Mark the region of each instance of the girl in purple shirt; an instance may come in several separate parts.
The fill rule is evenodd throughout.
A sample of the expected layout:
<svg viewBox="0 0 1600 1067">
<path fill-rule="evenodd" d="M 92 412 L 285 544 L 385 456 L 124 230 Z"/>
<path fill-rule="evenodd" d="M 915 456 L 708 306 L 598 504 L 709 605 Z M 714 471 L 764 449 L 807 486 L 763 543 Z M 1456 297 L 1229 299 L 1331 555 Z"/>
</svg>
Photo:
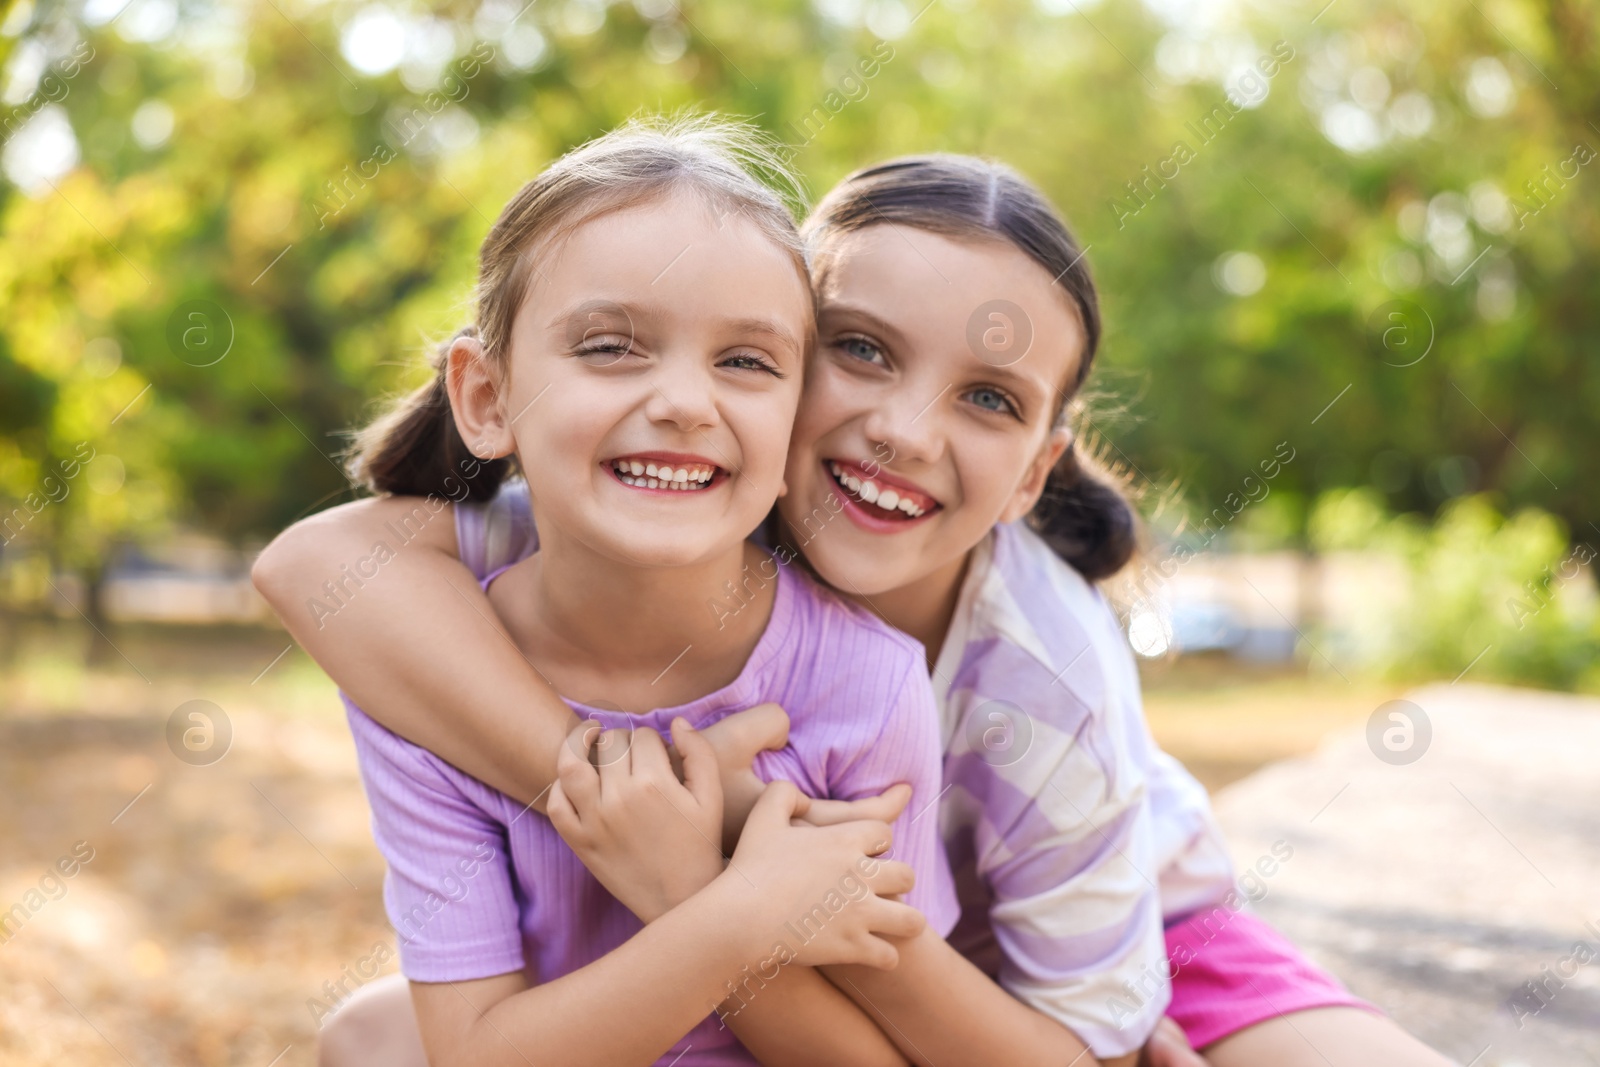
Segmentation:
<svg viewBox="0 0 1600 1067">
<path fill-rule="evenodd" d="M 776 499 L 814 319 L 798 238 L 782 202 L 737 163 L 753 142 L 724 126 L 695 123 L 624 129 L 564 156 L 512 198 L 482 245 L 476 329 L 455 337 L 434 380 L 365 432 L 355 468 L 377 489 L 416 493 L 489 484 L 515 454 L 542 519 L 542 550 L 484 580 L 497 619 L 481 618 L 485 639 L 514 647 L 588 718 L 564 745 L 545 813 L 535 811 L 383 728 L 346 699 L 378 843 L 390 867 L 384 893 L 428 1059 L 437 1067 L 543 1062 L 608 1064 L 897 1063 L 899 1051 L 862 1007 L 900 957 L 891 942 L 954 924 L 954 894 L 934 823 L 904 812 L 892 825 L 894 860 L 881 859 L 892 828 L 866 819 L 823 828 L 790 825 L 810 795 L 846 801 L 904 784 L 924 807 L 937 797 L 938 743 L 930 693 L 915 644 L 787 567 L 749 593 L 732 615 L 712 619 L 703 605 L 773 558 L 746 540 Z M 723 797 L 712 748 L 698 731 L 762 701 L 781 701 L 792 713 L 790 745 L 761 755 L 754 772 L 775 782 L 757 800 L 730 860 L 722 855 Z M 395 554 L 385 543 L 353 571 L 374 576 Z M 925 981 L 949 981 L 950 966 L 906 960 Z M 669 732 L 684 764 L 680 785 L 661 735 Z M 428 506 L 405 521 L 429 524 Z"/>
<path fill-rule="evenodd" d="M 1082 253 L 1040 193 L 1004 166 L 956 156 L 895 160 L 846 178 L 807 224 L 819 305 L 819 341 L 795 433 L 773 543 L 793 546 L 831 585 L 920 641 L 935 682 L 947 762 L 938 815 L 960 877 L 963 949 L 1029 1009 L 1009 1029 L 1006 1048 L 901 1046 L 909 1058 L 936 1063 L 1055 1062 L 1063 1027 L 1104 1062 L 1127 1063 L 1139 1046 L 1150 1065 L 1443 1064 L 1442 1059 L 1359 1002 L 1246 911 L 1199 786 L 1151 744 L 1139 714 L 1136 676 L 1114 619 L 1091 582 L 1119 570 L 1133 548 L 1133 514 L 1073 443 L 1070 403 L 1086 376 L 1099 339 L 1099 311 Z M 405 686 L 363 679 L 410 734 L 522 795 L 548 775 L 550 745 L 492 711 L 496 701 L 551 704 L 508 657 L 474 653 L 483 681 L 475 696 L 451 692 L 447 723 L 422 704 L 427 672 L 406 671 Z M 461 526 L 460 556 L 489 562 L 514 556 L 526 514 L 509 522 Z M 945 1014 L 992 1043 L 992 1014 L 969 1000 L 932 991 Z M 393 504 L 357 505 L 339 521 L 369 530 Z M 368 614 L 368 637 L 415 646 L 414 638 Z M 339 547 L 312 535 L 299 557 L 326 562 Z M 725 746 L 723 774 L 733 783 L 738 743 Z M 312 648 L 333 672 L 339 649 Z M 267 592 L 281 602 L 295 595 L 288 581 Z M 877 1005 L 892 1024 L 908 1004 Z M 429 600 L 414 582 L 403 602 Z"/>
</svg>

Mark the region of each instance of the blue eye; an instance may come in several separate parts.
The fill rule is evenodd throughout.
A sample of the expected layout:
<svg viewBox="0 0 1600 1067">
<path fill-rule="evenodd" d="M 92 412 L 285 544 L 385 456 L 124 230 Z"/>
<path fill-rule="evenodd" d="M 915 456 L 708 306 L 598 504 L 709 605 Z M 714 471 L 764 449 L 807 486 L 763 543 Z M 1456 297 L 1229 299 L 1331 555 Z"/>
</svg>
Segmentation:
<svg viewBox="0 0 1600 1067">
<path fill-rule="evenodd" d="M 966 399 L 985 410 L 1014 415 L 1018 415 L 1016 406 L 1007 395 L 996 389 L 989 387 L 978 387 L 965 394 Z"/>
<path fill-rule="evenodd" d="M 836 344 L 839 349 L 854 358 L 864 362 L 875 364 L 881 364 L 885 362 L 882 349 L 875 343 L 863 337 L 857 336 L 848 336 L 840 339 Z"/>
</svg>

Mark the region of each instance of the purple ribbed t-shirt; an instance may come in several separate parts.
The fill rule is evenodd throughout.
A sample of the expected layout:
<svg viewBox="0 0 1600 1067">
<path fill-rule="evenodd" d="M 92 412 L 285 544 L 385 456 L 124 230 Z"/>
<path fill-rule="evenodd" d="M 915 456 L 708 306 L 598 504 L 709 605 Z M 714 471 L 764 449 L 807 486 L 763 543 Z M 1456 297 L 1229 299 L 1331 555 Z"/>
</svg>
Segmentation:
<svg viewBox="0 0 1600 1067">
<path fill-rule="evenodd" d="M 389 916 L 397 931 L 404 974 L 416 982 L 464 981 L 524 970 L 532 982 L 554 980 L 614 950 L 640 929 L 642 924 L 592 877 L 544 817 L 380 726 L 345 697 L 378 845 L 388 863 L 384 894 Z M 788 779 L 815 798 L 855 799 L 876 794 L 900 781 L 913 785 L 913 799 L 894 827 L 893 857 L 910 863 L 918 877 L 908 899 L 942 936 L 953 928 L 959 908 L 935 817 L 917 818 L 939 798 L 941 750 L 939 724 L 919 645 L 793 570 L 774 564 L 776 587 L 772 618 L 740 675 L 730 685 L 690 703 L 635 716 L 569 702 L 578 714 L 607 726 L 648 726 L 669 737 L 668 724 L 679 714 L 701 729 L 739 710 L 772 700 L 791 715 L 790 743 L 782 751 L 760 753 L 754 768 L 763 780 Z M 730 1032 L 709 1014 L 659 1061 L 685 1067 L 756 1062 Z"/>
<path fill-rule="evenodd" d="M 1142 711 L 1138 673 L 1125 638 L 1105 598 L 1021 522 L 997 527 L 972 553 L 949 632 L 932 673 L 945 753 L 939 820 L 963 910 L 950 942 L 1017 998 L 1073 1030 L 1101 1059 L 1118 1056 L 1142 1046 L 1165 1011 L 1170 992 L 1164 926 L 1224 897 L 1233 884 L 1232 863 L 1202 786 L 1151 741 Z M 458 545 L 463 562 L 478 576 L 537 550 L 538 536 L 525 483 L 513 480 L 490 503 L 455 508 Z"/>
</svg>

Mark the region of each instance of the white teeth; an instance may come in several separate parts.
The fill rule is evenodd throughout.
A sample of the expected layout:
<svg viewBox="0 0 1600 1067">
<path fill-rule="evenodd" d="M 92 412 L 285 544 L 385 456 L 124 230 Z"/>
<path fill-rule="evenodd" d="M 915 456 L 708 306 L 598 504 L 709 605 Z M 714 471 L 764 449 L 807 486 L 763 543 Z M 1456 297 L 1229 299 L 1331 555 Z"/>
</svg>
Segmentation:
<svg viewBox="0 0 1600 1067">
<path fill-rule="evenodd" d="M 658 489 L 691 492 L 707 488 L 716 475 L 716 467 L 675 468 L 637 460 L 620 459 L 611 461 L 613 473 L 625 484 L 641 488 Z"/>
<path fill-rule="evenodd" d="M 912 518 L 919 517 L 925 513 L 924 509 L 894 489 L 879 489 L 875 482 L 861 480 L 838 463 L 830 461 L 828 466 L 835 479 L 842 485 L 865 501 L 887 510 L 893 511 L 897 510 Z"/>
</svg>

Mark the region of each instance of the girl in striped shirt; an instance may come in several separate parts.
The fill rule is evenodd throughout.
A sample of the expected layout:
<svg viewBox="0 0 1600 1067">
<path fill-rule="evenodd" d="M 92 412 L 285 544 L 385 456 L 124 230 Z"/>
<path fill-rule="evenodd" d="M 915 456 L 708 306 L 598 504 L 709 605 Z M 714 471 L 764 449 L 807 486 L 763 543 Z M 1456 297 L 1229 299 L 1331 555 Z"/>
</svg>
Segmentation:
<svg viewBox="0 0 1600 1067">
<path fill-rule="evenodd" d="M 1026 1023 L 1048 1038 L 1047 1022 L 1067 1029 L 1104 1062 L 1143 1051 L 1151 1064 L 1195 1064 L 1185 1036 L 1214 1064 L 1443 1064 L 1443 1060 L 1348 994 L 1239 905 L 1239 893 L 1202 789 L 1151 742 L 1141 714 L 1136 673 L 1114 617 L 1090 582 L 1117 571 L 1133 551 L 1133 514 L 1076 450 L 1067 417 L 1099 343 L 1099 309 L 1082 253 L 1042 195 L 1006 167 L 962 157 L 924 157 L 887 163 L 850 176 L 819 205 L 807 228 L 820 325 L 770 543 L 795 553 L 825 581 L 922 643 L 935 688 L 946 755 L 939 825 L 954 864 L 963 912 L 952 941 L 1030 1011 Z M 296 634 L 336 677 L 379 688 L 394 728 L 518 795 L 534 797 L 550 779 L 550 749 L 503 708 L 555 704 L 523 667 L 475 648 L 479 692 L 446 692 L 429 670 L 400 662 L 429 644 L 371 609 L 352 641 L 383 654 L 392 679 L 363 678 L 353 650 Z M 512 490 L 486 508 L 458 508 L 455 551 L 478 572 L 537 543 L 526 501 Z M 263 590 L 282 604 L 304 594 L 294 583 L 271 581 L 301 559 L 324 568 L 350 536 L 363 541 L 396 503 L 374 500 L 346 508 L 338 536 L 285 540 Z M 421 606 L 421 592 L 444 583 L 460 564 L 416 553 L 413 581 L 388 604 Z M 936 1056 L 902 1046 L 919 1063 L 1053 1062 L 1044 1041 L 1003 1055 Z M 938 1010 L 975 1034 L 992 1033 L 994 1019 L 963 999 L 933 991 Z M 731 616 L 770 576 L 756 572 L 706 607 L 719 618 Z M 729 783 L 737 783 L 739 750 L 759 742 L 759 719 L 722 753 Z M 887 1000 L 874 1005 L 888 1025 L 921 1005 Z M 432 599 L 446 618 L 464 619 L 447 592 Z"/>
<path fill-rule="evenodd" d="M 791 568 L 722 625 L 708 623 L 699 602 L 771 556 L 746 538 L 771 510 L 780 484 L 814 312 L 799 239 L 784 203 L 745 168 L 777 161 L 743 133 L 707 121 L 625 128 L 564 156 L 512 197 L 482 244 L 476 327 L 454 337 L 434 378 L 369 429 L 358 446 L 358 471 L 378 487 L 419 493 L 468 479 L 485 486 L 517 455 L 541 518 L 542 548 L 483 577 L 492 611 L 478 621 L 584 704 L 571 705 L 589 721 L 562 744 L 545 813 L 516 800 L 386 729 L 345 698 L 377 841 L 388 865 L 384 896 L 415 1007 L 414 1048 L 437 1067 L 529 1063 L 722 1065 L 902 1062 L 896 1047 L 858 1004 L 904 983 L 986 983 L 955 951 L 903 960 L 894 945 L 932 924 L 941 937 L 955 921 L 955 899 L 933 819 L 893 818 L 894 859 L 882 859 L 892 827 L 864 819 L 820 829 L 791 826 L 808 793 L 843 802 L 910 786 L 912 802 L 936 798 L 940 760 L 931 694 L 915 644 Z M 775 699 L 793 710 L 792 744 L 762 753 L 754 770 L 773 782 L 755 803 L 730 862 L 720 852 L 723 798 L 711 745 L 698 732 L 751 705 Z M 394 559 L 376 547 L 341 578 L 350 597 Z M 425 526 L 445 502 L 429 500 L 404 521 Z M 669 733 L 684 761 L 680 784 L 662 736 Z M 798 667 L 813 657 L 834 665 L 826 676 Z M 596 1025 L 601 1014 L 621 1008 L 625 1024 Z"/>
</svg>

